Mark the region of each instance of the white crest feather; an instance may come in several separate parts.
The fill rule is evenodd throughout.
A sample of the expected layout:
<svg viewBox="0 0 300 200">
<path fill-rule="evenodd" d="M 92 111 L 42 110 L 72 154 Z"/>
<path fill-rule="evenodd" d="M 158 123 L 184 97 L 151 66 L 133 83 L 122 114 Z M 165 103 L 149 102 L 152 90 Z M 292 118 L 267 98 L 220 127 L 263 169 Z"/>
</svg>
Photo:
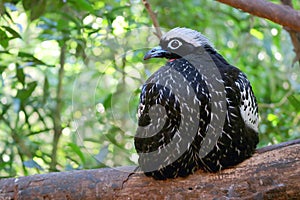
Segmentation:
<svg viewBox="0 0 300 200">
<path fill-rule="evenodd" d="M 207 45 L 213 47 L 212 43 L 203 35 L 199 32 L 188 28 L 184 28 L 178 27 L 169 31 L 163 35 L 161 39 L 164 40 L 169 40 L 172 38 L 176 38 L 174 37 L 180 38 L 188 43 L 189 43 L 195 46 L 196 47 Z"/>
</svg>

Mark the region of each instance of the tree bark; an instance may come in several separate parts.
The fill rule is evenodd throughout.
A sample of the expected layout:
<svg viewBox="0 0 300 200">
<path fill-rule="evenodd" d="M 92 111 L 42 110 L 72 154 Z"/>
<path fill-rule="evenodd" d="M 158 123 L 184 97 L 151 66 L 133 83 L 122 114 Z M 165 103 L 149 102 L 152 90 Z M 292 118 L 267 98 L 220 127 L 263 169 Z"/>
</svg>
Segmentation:
<svg viewBox="0 0 300 200">
<path fill-rule="evenodd" d="M 137 172 L 133 173 L 135 167 L 123 167 L 112 169 L 107 168 L 103 169 L 86 170 L 65 172 L 55 172 L 46 174 L 15 178 L 4 179 L 0 180 L 0 200 L 13 199 L 88 199 L 191 199 L 296 199 L 300 199 L 300 139 L 290 142 L 271 146 L 260 149 L 249 159 L 234 167 L 217 173 L 207 173 L 200 170 L 194 174 L 187 177 L 160 181 L 154 179 Z"/>
<path fill-rule="evenodd" d="M 300 32 L 300 12 L 293 9 L 292 7 L 283 5 L 276 4 L 269 2 L 265 0 L 216 0 L 218 1 L 225 4 L 229 5 L 235 8 L 240 9 L 253 15 L 264 18 L 268 19 L 285 27 L 287 27 L 292 30 Z"/>
</svg>

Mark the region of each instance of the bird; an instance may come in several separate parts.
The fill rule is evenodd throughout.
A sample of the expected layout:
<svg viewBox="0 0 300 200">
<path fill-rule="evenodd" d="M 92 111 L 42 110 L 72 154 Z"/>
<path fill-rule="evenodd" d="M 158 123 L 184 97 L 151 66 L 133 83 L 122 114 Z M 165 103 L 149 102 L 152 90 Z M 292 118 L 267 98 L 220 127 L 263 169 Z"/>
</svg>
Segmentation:
<svg viewBox="0 0 300 200">
<path fill-rule="evenodd" d="M 259 118 L 257 101 L 247 76 L 238 68 L 228 63 L 223 56 L 219 54 L 209 39 L 198 31 L 183 27 L 176 27 L 165 33 L 160 39 L 159 46 L 153 48 L 145 54 L 144 60 L 155 58 L 167 58 L 166 64 L 161 67 L 148 78 L 141 88 L 140 100 L 138 107 L 138 125 L 134 139 L 134 146 L 139 156 L 138 161 L 140 169 L 147 176 L 160 180 L 187 176 L 201 169 L 207 172 L 216 172 L 234 166 L 252 156 L 259 141 L 258 128 Z"/>
</svg>

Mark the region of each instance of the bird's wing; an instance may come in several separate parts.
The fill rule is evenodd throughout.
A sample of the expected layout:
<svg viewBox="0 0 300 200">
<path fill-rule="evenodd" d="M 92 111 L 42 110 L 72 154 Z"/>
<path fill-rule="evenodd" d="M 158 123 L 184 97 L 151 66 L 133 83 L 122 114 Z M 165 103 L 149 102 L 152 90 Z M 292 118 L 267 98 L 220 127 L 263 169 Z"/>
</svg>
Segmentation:
<svg viewBox="0 0 300 200">
<path fill-rule="evenodd" d="M 246 76 L 246 75 L 241 72 L 240 72 L 237 80 L 235 83 L 236 85 L 239 89 L 241 94 L 240 98 L 240 107 L 239 105 L 241 115 L 246 125 L 248 126 L 257 132 L 258 130 L 258 108 L 257 104 L 256 99 L 252 90 L 252 88 L 249 81 Z"/>
</svg>

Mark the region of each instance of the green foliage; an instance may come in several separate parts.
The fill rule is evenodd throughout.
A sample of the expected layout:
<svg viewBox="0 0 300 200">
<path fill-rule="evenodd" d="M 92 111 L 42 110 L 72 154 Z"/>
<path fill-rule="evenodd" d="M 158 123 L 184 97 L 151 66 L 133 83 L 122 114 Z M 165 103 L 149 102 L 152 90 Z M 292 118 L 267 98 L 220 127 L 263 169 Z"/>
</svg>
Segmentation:
<svg viewBox="0 0 300 200">
<path fill-rule="evenodd" d="M 0 2 L 0 166 L 0 177 L 8 177 L 53 171 L 59 171 L 135 164 L 138 157 L 133 147 L 133 137 L 137 126 L 136 113 L 141 86 L 148 76 L 165 62 L 160 60 L 142 62 L 143 55 L 148 48 L 157 45 L 158 41 L 152 33 L 151 20 L 140 1 L 107 1 L 85 0 L 58 1 L 42 0 L 11 0 Z M 206 35 L 225 58 L 246 73 L 252 84 L 260 106 L 260 146 L 277 143 L 300 137 L 300 94 L 299 63 L 291 67 L 294 56 L 293 48 L 288 34 L 279 25 L 255 17 L 214 1 L 180 1 L 175 3 L 170 0 L 165 1 L 151 1 L 152 7 L 157 11 L 160 24 L 168 30 L 176 26 L 188 27 L 199 31 Z M 298 1 L 293 1 L 295 8 L 299 9 L 300 5 Z"/>
</svg>

